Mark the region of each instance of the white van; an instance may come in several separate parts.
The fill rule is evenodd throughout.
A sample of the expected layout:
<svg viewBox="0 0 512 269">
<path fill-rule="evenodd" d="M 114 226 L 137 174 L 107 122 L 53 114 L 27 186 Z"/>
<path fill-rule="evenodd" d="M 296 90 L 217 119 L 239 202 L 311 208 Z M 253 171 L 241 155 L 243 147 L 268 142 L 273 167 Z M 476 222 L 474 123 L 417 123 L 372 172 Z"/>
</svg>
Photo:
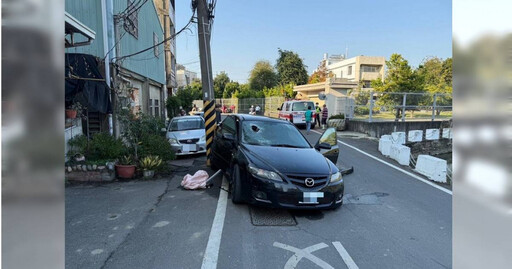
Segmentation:
<svg viewBox="0 0 512 269">
<path fill-rule="evenodd" d="M 310 105 L 312 113 L 313 111 L 312 117 L 312 121 L 311 128 L 313 129 L 316 124 L 316 118 L 315 105 L 313 101 L 305 101 L 295 100 L 293 101 L 288 101 L 284 102 L 280 108 L 278 108 L 279 112 L 279 118 L 284 119 L 291 122 L 297 126 L 306 126 L 305 117 L 305 113 Z"/>
</svg>

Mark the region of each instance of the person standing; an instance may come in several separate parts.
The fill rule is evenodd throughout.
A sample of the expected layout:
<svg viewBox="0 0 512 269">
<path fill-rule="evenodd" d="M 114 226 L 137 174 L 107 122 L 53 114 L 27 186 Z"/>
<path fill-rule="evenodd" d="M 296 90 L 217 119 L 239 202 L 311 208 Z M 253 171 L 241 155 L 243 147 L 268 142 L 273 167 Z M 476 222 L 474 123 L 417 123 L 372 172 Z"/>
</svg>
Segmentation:
<svg viewBox="0 0 512 269">
<path fill-rule="evenodd" d="M 311 106 L 308 106 L 308 110 L 305 113 L 306 129 L 306 134 L 309 134 L 311 126 L 312 116 L 313 112 L 311 110 Z"/>
<path fill-rule="evenodd" d="M 318 102 L 316 102 L 315 109 L 315 122 L 319 127 L 320 125 L 320 115 L 322 110 L 321 109 Z"/>
<path fill-rule="evenodd" d="M 322 128 L 325 129 L 326 127 L 328 114 L 328 110 L 326 104 L 323 105 L 322 116 Z"/>
<path fill-rule="evenodd" d="M 235 113 L 235 106 L 233 103 L 230 107 L 231 111 L 231 113 Z"/>
<path fill-rule="evenodd" d="M 184 110 L 182 106 L 179 107 L 180 111 L 180 116 L 185 116 L 186 115 L 186 111 Z"/>
<path fill-rule="evenodd" d="M 254 105 L 251 105 L 249 112 L 250 115 L 254 115 L 255 114 L 255 110 Z"/>
<path fill-rule="evenodd" d="M 222 121 L 221 112 L 221 105 L 219 104 L 217 104 L 215 105 L 216 109 L 215 107 L 216 123 L 218 124 Z"/>
<path fill-rule="evenodd" d="M 255 109 L 255 113 L 256 115 L 260 115 L 260 113 L 261 109 L 259 105 L 256 105 Z"/>
<path fill-rule="evenodd" d="M 192 112 L 193 111 L 194 112 L 198 111 L 197 106 L 196 108 L 196 104 L 193 104 Z"/>
</svg>

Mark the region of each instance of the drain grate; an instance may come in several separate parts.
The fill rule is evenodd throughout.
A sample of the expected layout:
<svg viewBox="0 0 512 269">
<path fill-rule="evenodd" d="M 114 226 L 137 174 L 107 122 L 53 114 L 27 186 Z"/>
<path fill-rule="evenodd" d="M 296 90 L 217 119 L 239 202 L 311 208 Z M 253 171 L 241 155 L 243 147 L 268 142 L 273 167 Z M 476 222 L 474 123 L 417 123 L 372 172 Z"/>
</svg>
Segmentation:
<svg viewBox="0 0 512 269">
<path fill-rule="evenodd" d="M 289 211 L 281 209 L 264 208 L 256 207 L 251 206 L 250 209 L 251 221 L 254 226 L 293 226 L 298 225 L 294 218 Z"/>
</svg>

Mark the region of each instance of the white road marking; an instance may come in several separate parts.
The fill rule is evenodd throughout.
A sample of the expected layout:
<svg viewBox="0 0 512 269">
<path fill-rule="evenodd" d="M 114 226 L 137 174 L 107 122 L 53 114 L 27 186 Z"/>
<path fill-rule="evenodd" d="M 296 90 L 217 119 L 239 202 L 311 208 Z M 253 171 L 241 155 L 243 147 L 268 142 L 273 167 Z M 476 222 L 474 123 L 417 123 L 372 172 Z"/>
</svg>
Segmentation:
<svg viewBox="0 0 512 269">
<path fill-rule="evenodd" d="M 92 255 L 97 255 L 102 253 L 105 251 L 102 249 L 96 249 L 92 251 L 91 252 Z"/>
<path fill-rule="evenodd" d="M 225 178 L 223 178 L 222 184 L 222 188 L 220 192 L 217 206 L 213 222 L 203 260 L 201 268 L 204 269 L 213 269 L 217 268 L 218 257 L 222 234 L 225 216 L 226 214 L 227 199 L 228 193 L 222 189 L 226 189 L 230 188 L 229 187 Z"/>
<path fill-rule="evenodd" d="M 339 241 L 335 241 L 337 242 L 332 242 L 332 243 L 338 252 L 349 269 L 359 269 L 359 268 L 343 246 Z"/>
<path fill-rule="evenodd" d="M 431 182 L 405 170 L 401 168 L 389 163 L 374 156 L 355 147 L 339 140 L 337 140 L 338 142 L 339 143 L 355 150 L 375 160 L 395 169 L 408 175 L 431 186 L 444 192 L 448 194 L 452 195 L 452 191 L 449 190 L 443 187 L 437 185 Z M 321 135 L 323 134 L 317 131 L 313 130 L 312 131 Z"/>
<path fill-rule="evenodd" d="M 289 258 L 284 267 L 284 269 L 294 269 L 302 258 L 306 258 L 320 267 L 324 269 L 334 269 L 333 267 L 324 261 L 310 253 L 328 247 L 328 245 L 323 242 L 312 246 L 307 247 L 303 249 L 299 249 L 288 245 L 277 242 L 274 242 L 272 246 L 280 248 L 296 253 Z"/>
</svg>

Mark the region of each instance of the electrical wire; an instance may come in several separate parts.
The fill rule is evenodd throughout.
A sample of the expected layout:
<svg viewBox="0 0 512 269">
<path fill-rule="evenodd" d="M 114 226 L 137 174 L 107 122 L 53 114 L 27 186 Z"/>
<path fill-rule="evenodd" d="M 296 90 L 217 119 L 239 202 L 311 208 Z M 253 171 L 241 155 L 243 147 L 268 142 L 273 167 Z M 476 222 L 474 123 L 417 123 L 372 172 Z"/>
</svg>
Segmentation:
<svg viewBox="0 0 512 269">
<path fill-rule="evenodd" d="M 147 48 L 134 53 L 129 54 L 124 56 L 118 57 L 116 57 L 112 58 L 117 60 L 115 61 L 120 61 L 127 58 L 140 54 L 152 49 L 157 46 L 161 45 L 170 40 L 173 39 L 188 28 L 193 21 L 194 23 L 194 19 L 195 11 L 194 9 L 191 17 L 186 25 L 181 29 L 173 35 L 154 45 Z"/>
</svg>

